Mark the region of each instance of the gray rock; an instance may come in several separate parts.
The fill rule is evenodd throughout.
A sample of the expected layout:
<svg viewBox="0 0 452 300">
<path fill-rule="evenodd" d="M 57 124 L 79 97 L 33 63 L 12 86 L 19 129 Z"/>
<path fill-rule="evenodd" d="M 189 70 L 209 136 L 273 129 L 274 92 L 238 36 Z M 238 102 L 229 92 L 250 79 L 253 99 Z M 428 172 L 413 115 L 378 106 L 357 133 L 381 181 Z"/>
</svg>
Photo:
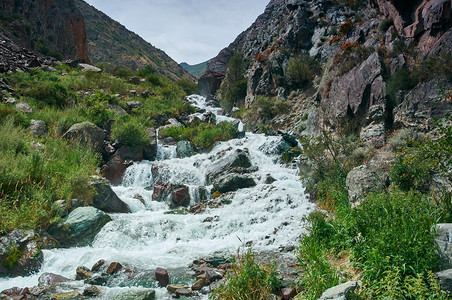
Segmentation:
<svg viewBox="0 0 452 300">
<path fill-rule="evenodd" d="M 33 113 L 33 110 L 29 104 L 24 102 L 21 102 L 16 104 L 16 110 L 21 112 L 30 114 Z"/>
<path fill-rule="evenodd" d="M 27 130 L 30 131 L 33 136 L 39 137 L 48 132 L 47 126 L 46 125 L 44 121 L 40 120 L 31 120 L 31 123 Z"/>
<path fill-rule="evenodd" d="M 235 174 L 228 174 L 223 176 L 222 176 L 214 180 L 213 185 L 213 189 L 221 193 L 227 193 L 225 192 L 235 191 L 242 188 L 247 188 L 252 187 L 256 185 L 256 182 L 251 178 L 246 176 Z"/>
<path fill-rule="evenodd" d="M 158 147 L 157 142 L 156 132 L 155 128 L 150 128 L 146 130 L 146 131 L 150 137 L 150 140 L 148 144 L 143 147 L 143 159 L 145 160 L 154 161 L 156 160 Z"/>
<path fill-rule="evenodd" d="M 436 225 L 437 235 L 435 240 L 438 246 L 439 250 L 439 266 L 440 270 L 446 270 L 452 268 L 452 223 L 441 223 Z"/>
<path fill-rule="evenodd" d="M 79 123 L 72 125 L 67 132 L 62 136 L 67 139 L 76 141 L 81 144 L 90 147 L 94 150 L 98 152 L 102 152 L 104 140 L 106 136 L 106 131 L 98 127 L 94 124 L 89 122 L 85 122 Z"/>
<path fill-rule="evenodd" d="M 135 109 L 142 108 L 144 107 L 143 103 L 139 101 L 128 101 L 127 104 L 129 110 Z"/>
<path fill-rule="evenodd" d="M 354 299 L 354 291 L 358 286 L 358 282 L 356 281 L 350 281 L 345 283 L 331 288 L 326 290 L 319 299 L 320 300 L 343 300 Z"/>
<path fill-rule="evenodd" d="M 102 294 L 102 290 L 99 287 L 95 286 L 89 286 L 91 287 L 87 287 L 84 289 L 83 296 L 90 297 L 96 297 L 101 295 Z"/>
<path fill-rule="evenodd" d="M 376 173 L 372 172 L 367 166 L 362 165 L 357 167 L 353 169 L 347 174 L 346 182 L 347 190 L 348 188 L 349 199 L 352 203 L 360 201 L 367 193 L 371 192 L 375 192 L 381 190 L 383 186 Z"/>
<path fill-rule="evenodd" d="M 177 157 L 180 158 L 189 157 L 195 155 L 197 152 L 196 148 L 195 148 L 191 142 L 187 141 L 181 141 L 177 143 L 177 149 L 176 147 Z"/>
<path fill-rule="evenodd" d="M 51 273 L 44 273 L 39 277 L 38 282 L 39 286 L 51 286 L 56 285 L 60 283 L 67 282 L 71 281 L 71 280 L 63 276 Z"/>
<path fill-rule="evenodd" d="M 113 300 L 151 300 L 155 299 L 155 291 L 153 290 L 148 289 L 146 290 L 134 291 L 130 291 L 122 293 L 114 297 Z"/>
<path fill-rule="evenodd" d="M 130 209 L 127 204 L 122 201 L 116 194 L 112 189 L 107 179 L 100 177 L 96 176 L 92 176 L 93 180 L 92 180 L 91 184 L 94 188 L 96 193 L 93 199 L 93 206 L 96 208 L 109 213 L 129 213 Z"/>
<path fill-rule="evenodd" d="M 17 102 L 15 98 L 11 97 L 9 98 L 4 102 L 7 104 L 15 104 Z"/>
<path fill-rule="evenodd" d="M 70 213 L 66 221 L 61 225 L 54 226 L 49 228 L 48 232 L 60 243 L 62 247 L 81 246 L 86 246 L 91 244 L 97 234 L 103 227 L 107 223 L 112 220 L 109 216 L 100 210 L 93 207 L 79 207 Z"/>
<path fill-rule="evenodd" d="M 438 278 L 439 283 L 441 288 L 441 290 L 448 292 L 450 295 L 452 292 L 452 269 L 448 269 L 435 273 L 435 274 Z"/>
<path fill-rule="evenodd" d="M 79 266 L 76 271 L 76 280 L 83 280 L 87 279 L 92 278 L 94 274 L 87 268 L 83 266 Z"/>
<path fill-rule="evenodd" d="M 88 71 L 98 73 L 102 72 L 102 69 L 99 68 L 88 64 L 83 63 L 79 63 L 78 66 L 82 71 L 82 72 L 86 72 Z"/>
<path fill-rule="evenodd" d="M 207 168 L 206 173 L 206 181 L 208 185 L 220 174 L 226 171 L 231 168 L 238 167 L 248 168 L 251 167 L 251 162 L 248 154 L 241 150 L 237 149 L 237 150 L 221 158 L 214 162 L 211 166 Z"/>
<path fill-rule="evenodd" d="M 43 254 L 38 244 L 39 236 L 32 230 L 22 230 L 16 229 L 6 235 L 0 237 L 0 277 L 11 276 L 25 276 L 31 273 L 38 271 L 43 261 Z"/>
</svg>

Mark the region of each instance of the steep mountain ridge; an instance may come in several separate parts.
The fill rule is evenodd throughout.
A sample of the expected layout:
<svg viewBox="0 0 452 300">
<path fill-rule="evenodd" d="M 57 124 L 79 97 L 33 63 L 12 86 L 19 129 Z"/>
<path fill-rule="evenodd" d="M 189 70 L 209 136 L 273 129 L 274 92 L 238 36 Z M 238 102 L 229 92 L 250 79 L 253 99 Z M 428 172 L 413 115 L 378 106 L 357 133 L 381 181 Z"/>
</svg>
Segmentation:
<svg viewBox="0 0 452 300">
<path fill-rule="evenodd" d="M 61 59 L 80 59 L 86 62 L 89 62 L 84 19 L 82 15 L 75 5 L 73 0 L 64 1 L 60 0 L 41 0 L 37 1 L 27 0 L 20 1 L 8 0 L 0 1 L 0 25 L 4 30 L 12 35 L 26 47 Z"/>
<path fill-rule="evenodd" d="M 248 118 L 248 124 L 253 127 L 263 124 L 274 129 L 290 129 L 298 134 L 319 135 L 323 129 L 355 133 L 363 140 L 379 147 L 383 146 L 387 136 L 394 128 L 413 127 L 422 130 L 429 130 L 432 119 L 452 111 L 452 102 L 447 100 L 442 91 L 451 91 L 452 85 L 450 71 L 447 67 L 452 47 L 452 13 L 450 0 L 400 1 L 381 0 L 359 1 L 339 0 L 335 1 L 323 0 L 271 0 L 262 16 L 258 17 L 255 23 L 208 63 L 206 72 L 199 81 L 199 89 L 206 96 L 214 96 L 227 72 L 227 65 L 234 52 L 238 52 L 243 59 L 246 71 L 247 85 L 245 106 L 252 109 L 258 96 L 271 97 L 291 107 L 290 111 Z M 296 61 L 303 76 L 303 68 L 310 69 L 314 76 L 307 78 L 304 84 L 297 81 L 290 69 L 296 66 Z M 394 82 L 405 68 L 411 71 L 405 78 L 412 85 L 405 87 L 397 86 L 394 92 Z M 319 70 L 315 71 L 311 64 L 317 66 Z"/>
<path fill-rule="evenodd" d="M 196 77 L 198 77 L 202 75 L 206 70 L 207 65 L 208 61 L 206 61 L 201 63 L 193 65 L 189 65 L 188 63 L 184 62 L 180 63 L 181 68 L 182 67 L 191 74 Z"/>
<path fill-rule="evenodd" d="M 153 46 L 140 37 L 92 6 L 81 0 L 75 0 L 75 3 L 82 13 L 84 17 L 87 30 L 88 46 L 88 52 L 93 64 L 101 63 L 107 63 L 111 64 L 115 67 L 124 67 L 136 70 L 144 67 L 149 64 L 159 73 L 165 75 L 173 80 L 183 78 L 188 78 L 193 80 L 193 77 L 180 66 L 163 51 Z"/>
</svg>

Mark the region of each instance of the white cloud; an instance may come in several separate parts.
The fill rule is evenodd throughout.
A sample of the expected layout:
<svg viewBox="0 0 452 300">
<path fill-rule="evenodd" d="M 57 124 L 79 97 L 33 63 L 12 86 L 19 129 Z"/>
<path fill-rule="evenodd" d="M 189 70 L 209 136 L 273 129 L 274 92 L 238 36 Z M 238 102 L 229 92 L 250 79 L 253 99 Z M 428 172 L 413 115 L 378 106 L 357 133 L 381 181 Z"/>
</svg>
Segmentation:
<svg viewBox="0 0 452 300">
<path fill-rule="evenodd" d="M 122 0 L 85 0 L 90 4 L 108 15 L 155 46 L 163 50 L 177 62 L 185 61 L 191 64 L 196 64 L 214 57 L 219 51 L 230 43 L 243 31 L 248 28 L 263 11 L 269 0 L 134 0 L 126 1 Z"/>
</svg>

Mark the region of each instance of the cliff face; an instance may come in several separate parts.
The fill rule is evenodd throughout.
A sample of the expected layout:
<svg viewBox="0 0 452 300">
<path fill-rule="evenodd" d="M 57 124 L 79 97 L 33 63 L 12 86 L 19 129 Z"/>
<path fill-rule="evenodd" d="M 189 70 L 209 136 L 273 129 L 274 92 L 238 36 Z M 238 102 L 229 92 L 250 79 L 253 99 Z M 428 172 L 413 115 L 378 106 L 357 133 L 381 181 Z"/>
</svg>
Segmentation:
<svg viewBox="0 0 452 300">
<path fill-rule="evenodd" d="M 93 64 L 101 63 L 109 63 L 116 67 L 125 67 L 135 70 L 150 65 L 159 73 L 164 75 L 172 79 L 187 78 L 194 80 L 195 79 L 164 52 L 156 48 L 134 33 L 128 30 L 122 25 L 85 2 L 81 0 L 75 0 L 75 3 L 82 13 L 84 17 L 87 29 L 89 57 L 91 58 Z"/>
<path fill-rule="evenodd" d="M 4 30 L 12 35 L 17 39 L 25 46 L 31 49 L 55 56 L 61 59 L 79 59 L 89 62 L 85 28 L 83 16 L 76 7 L 73 0 L 4 0 L 0 2 L 0 24 Z"/>
<path fill-rule="evenodd" d="M 252 109 L 257 96 L 275 97 L 275 101 L 286 101 L 291 108 L 290 112 L 282 113 L 271 119 L 247 120 L 251 126 L 263 123 L 277 129 L 290 129 L 299 134 L 318 134 L 324 129 L 356 133 L 365 141 L 379 147 L 385 143 L 386 136 L 395 128 L 415 126 L 422 130 L 428 130 L 432 119 L 452 111 L 452 102 L 442 95 L 452 89 L 451 76 L 429 69 L 424 72 L 435 72 L 435 76 L 421 75 L 423 79 L 416 82 L 413 86 L 396 88 L 397 99 L 394 101 L 394 79 L 402 69 L 421 70 L 422 62 L 443 53 L 450 56 L 452 48 L 452 0 L 427 0 L 411 1 L 379 0 L 359 1 L 337 0 L 271 0 L 264 13 L 258 17 L 255 23 L 208 63 L 207 70 L 199 82 L 205 95 L 214 95 L 220 84 L 214 80 L 225 76 L 228 62 L 234 52 L 239 52 L 243 57 L 247 70 L 248 85 L 245 104 Z M 290 62 L 301 55 L 315 61 L 319 68 L 314 79 L 306 86 L 295 82 L 289 71 Z M 444 65 L 450 64 L 447 59 L 443 57 Z"/>
</svg>

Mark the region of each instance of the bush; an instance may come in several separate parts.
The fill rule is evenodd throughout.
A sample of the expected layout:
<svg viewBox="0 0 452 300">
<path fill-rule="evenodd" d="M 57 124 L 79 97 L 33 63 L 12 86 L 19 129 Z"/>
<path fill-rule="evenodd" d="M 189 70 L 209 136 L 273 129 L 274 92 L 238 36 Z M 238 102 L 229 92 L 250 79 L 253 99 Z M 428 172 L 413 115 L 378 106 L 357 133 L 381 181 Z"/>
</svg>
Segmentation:
<svg viewBox="0 0 452 300">
<path fill-rule="evenodd" d="M 255 255 L 250 249 L 244 254 L 238 254 L 235 258 L 232 267 L 232 271 L 226 275 L 224 282 L 218 289 L 214 290 L 211 296 L 211 299 L 239 300 L 246 300 L 265 299 L 278 289 L 280 285 L 274 265 L 260 265 L 255 262 Z"/>
<path fill-rule="evenodd" d="M 220 103 L 225 110 L 230 111 L 234 106 L 239 107 L 243 106 L 246 95 L 247 83 L 247 79 L 245 76 L 245 68 L 242 56 L 239 53 L 235 52 L 232 56 L 227 65 L 227 69 L 226 76 L 219 91 L 220 97 Z"/>
<path fill-rule="evenodd" d="M 403 92 L 412 89 L 416 84 L 415 80 L 413 80 L 411 76 L 411 71 L 407 67 L 403 67 L 403 68 L 395 72 L 389 79 L 387 83 L 387 93 L 388 97 L 394 107 L 401 103 L 401 96 L 400 92 Z"/>
<path fill-rule="evenodd" d="M 46 105 L 51 105 L 59 108 L 63 108 L 69 104 L 73 104 L 76 98 L 75 94 L 70 92 L 63 86 L 57 82 L 45 81 L 44 82 L 38 81 L 39 82 L 34 82 L 32 86 L 24 90 L 24 95 L 36 99 L 41 106 Z"/>
<path fill-rule="evenodd" d="M 103 128 L 106 122 L 113 117 L 114 113 L 108 109 L 109 102 L 113 101 L 113 97 L 109 95 L 99 92 L 98 92 L 91 97 L 86 97 L 83 102 L 81 109 L 82 113 L 92 122 L 101 128 Z"/>
<path fill-rule="evenodd" d="M 263 96 L 258 96 L 252 104 L 248 113 L 249 116 L 254 119 L 259 118 L 270 119 L 274 117 L 278 114 L 284 112 L 288 109 L 288 103 L 284 101 L 278 101 L 274 98 L 267 97 Z"/>
<path fill-rule="evenodd" d="M 301 55 L 303 56 L 298 56 L 290 59 L 289 62 L 287 73 L 291 78 L 293 83 L 293 88 L 303 88 L 312 81 L 316 74 L 320 73 L 320 68 L 318 62 L 314 59 L 307 55 Z"/>
<path fill-rule="evenodd" d="M 184 127 L 175 127 L 175 126 L 165 129 L 161 129 L 158 133 L 162 136 L 168 136 L 173 138 L 178 141 L 185 140 L 191 141 L 194 146 L 201 148 L 207 148 L 211 146 L 215 143 L 219 141 L 226 141 L 234 138 L 238 130 L 227 121 L 223 121 L 216 125 L 205 123 L 200 124 L 196 126 Z"/>
<path fill-rule="evenodd" d="M 379 25 L 378 29 L 382 32 L 386 32 L 394 23 L 392 18 L 384 18 L 386 19 L 382 19 Z"/>
<path fill-rule="evenodd" d="M 176 85 L 183 89 L 187 96 L 188 95 L 197 94 L 198 92 L 198 88 L 196 83 L 188 79 L 178 79 L 180 80 L 176 80 L 175 83 Z"/>
<path fill-rule="evenodd" d="M 137 118 L 133 118 L 130 116 L 122 116 L 120 119 L 113 123 L 111 135 L 111 138 L 118 141 L 131 147 L 139 147 L 147 145 L 150 141 L 150 137 L 146 130 L 147 129 L 143 122 Z"/>
</svg>

